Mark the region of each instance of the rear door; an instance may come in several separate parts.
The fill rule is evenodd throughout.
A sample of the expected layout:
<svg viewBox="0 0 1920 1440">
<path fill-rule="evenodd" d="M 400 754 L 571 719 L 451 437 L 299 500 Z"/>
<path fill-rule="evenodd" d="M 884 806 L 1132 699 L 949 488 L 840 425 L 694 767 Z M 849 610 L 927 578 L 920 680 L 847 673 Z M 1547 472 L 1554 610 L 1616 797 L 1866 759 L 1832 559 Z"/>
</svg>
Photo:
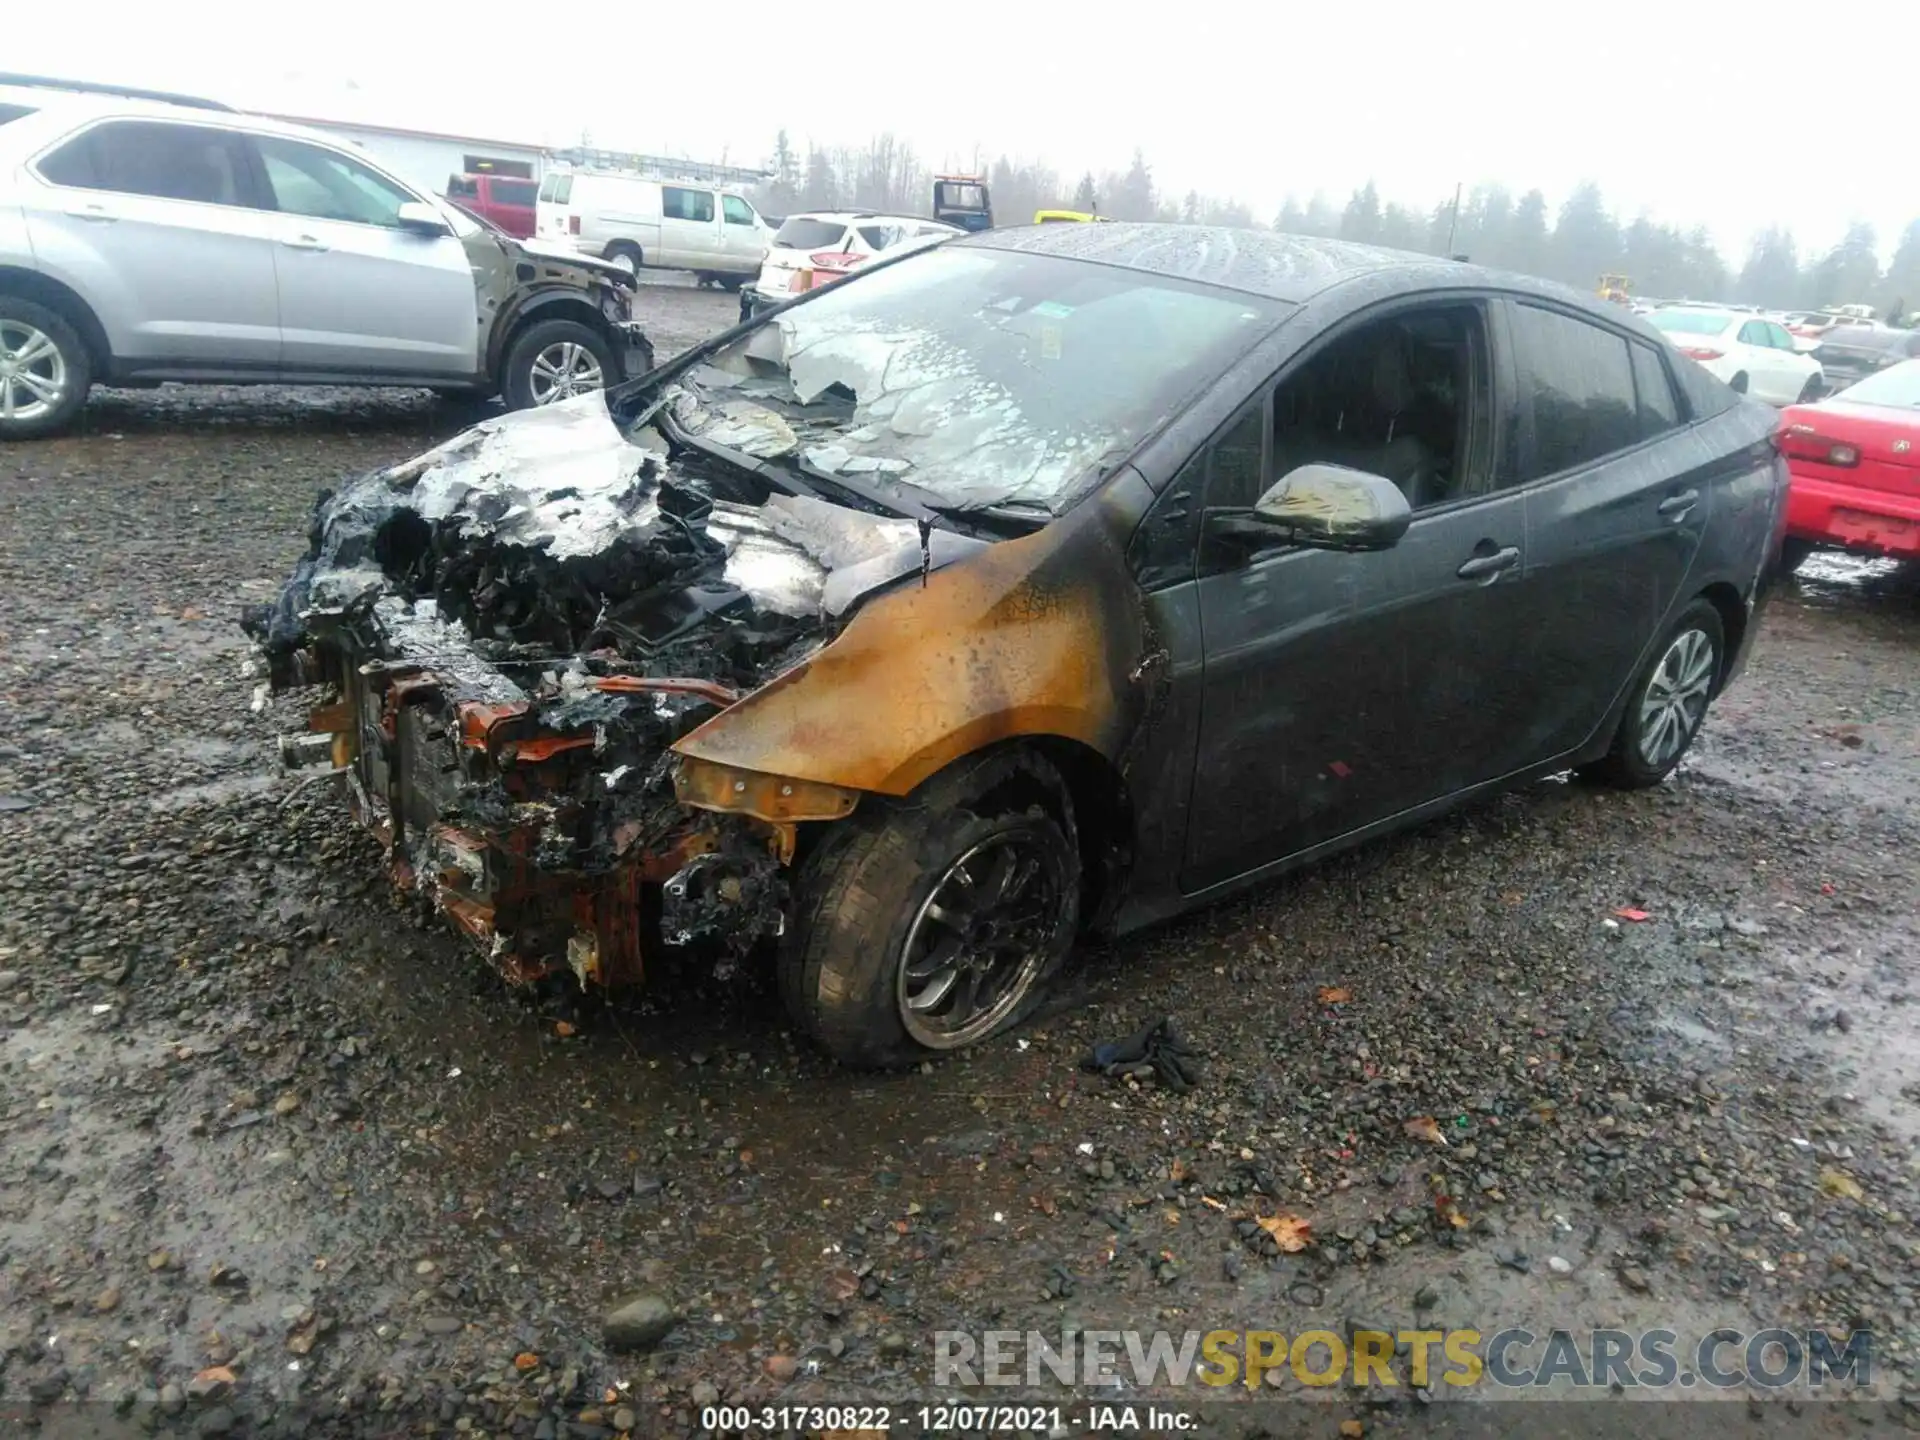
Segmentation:
<svg viewBox="0 0 1920 1440">
<path fill-rule="evenodd" d="M 1543 758 L 1567 754 L 1592 737 L 1682 597 L 1712 509 L 1716 483 L 1736 478 L 1741 468 L 1722 463 L 1687 429 L 1665 348 L 1616 332 L 1577 312 L 1517 299 L 1507 307 L 1521 394 L 1519 465 L 1513 479 L 1525 489 L 1530 548 L 1524 581 L 1528 683 L 1535 696 L 1530 744 Z"/>
<path fill-rule="evenodd" d="M 479 373 L 481 335 L 473 272 L 464 244 L 453 233 L 425 234 L 400 225 L 399 208 L 421 199 L 384 174 L 339 151 L 283 136 L 251 136 L 277 211 L 274 255 L 283 343 L 283 368 L 291 375 L 419 376 L 422 380 L 469 377 Z"/>
<path fill-rule="evenodd" d="M 244 141 L 234 132 L 211 125 L 111 118 L 91 125 L 57 144 L 31 164 L 19 189 L 29 237 L 42 267 L 87 297 L 104 325 L 115 359 L 133 368 L 212 367 L 271 371 L 280 359 L 281 341 L 272 251 L 273 219 L 264 210 Z"/>
<path fill-rule="evenodd" d="M 571 171 L 549 172 L 541 182 L 536 201 L 535 235 L 540 238 L 571 244 L 576 242 L 580 234 L 580 219 L 571 202 L 576 177 Z"/>
<path fill-rule="evenodd" d="M 719 241 L 719 207 L 715 191 L 702 187 L 661 184 L 661 249 L 667 265 L 677 268 L 704 270 L 724 268 Z"/>
</svg>

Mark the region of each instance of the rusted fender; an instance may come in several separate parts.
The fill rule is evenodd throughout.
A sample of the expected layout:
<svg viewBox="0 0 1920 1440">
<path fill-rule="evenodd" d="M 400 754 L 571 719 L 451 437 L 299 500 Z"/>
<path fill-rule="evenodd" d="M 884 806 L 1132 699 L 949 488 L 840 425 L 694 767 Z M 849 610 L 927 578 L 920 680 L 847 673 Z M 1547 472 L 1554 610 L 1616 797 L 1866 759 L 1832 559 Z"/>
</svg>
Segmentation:
<svg viewBox="0 0 1920 1440">
<path fill-rule="evenodd" d="M 922 578 L 910 577 L 867 603 L 823 650 L 690 733 L 674 747 L 682 755 L 744 769 L 890 795 L 904 795 L 954 760 L 1011 736 L 1058 736 L 1081 743 L 1116 761 L 1145 708 L 1138 675 L 1146 630 L 1139 596 L 1101 506 L 1090 503 L 1038 533 L 998 543 Z"/>
</svg>

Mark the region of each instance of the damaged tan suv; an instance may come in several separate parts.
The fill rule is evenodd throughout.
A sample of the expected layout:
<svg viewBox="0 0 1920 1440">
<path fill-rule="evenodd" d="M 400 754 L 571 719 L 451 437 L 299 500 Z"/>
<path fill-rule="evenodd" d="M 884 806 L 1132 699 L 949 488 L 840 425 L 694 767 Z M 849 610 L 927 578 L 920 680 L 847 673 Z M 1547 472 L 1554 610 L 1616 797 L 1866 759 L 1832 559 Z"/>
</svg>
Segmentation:
<svg viewBox="0 0 1920 1440">
<path fill-rule="evenodd" d="M 1556 287 L 1419 257 L 1267 234 L 1119 224 L 988 233 L 887 262 L 745 324 L 624 388 L 486 422 L 433 451 L 321 497 L 307 552 L 276 604 L 246 617 L 275 689 L 321 687 L 293 755 L 332 766 L 388 847 L 395 878 L 466 931 L 510 978 L 572 974 L 584 987 L 638 982 L 667 947 L 702 947 L 725 966 L 769 956 L 796 1022 L 847 1062 L 885 1065 L 973 1043 L 1020 1020 L 1084 929 L 1130 929 L 1500 785 L 1578 765 L 1626 786 L 1656 783 L 1675 766 L 1743 656 L 1782 517 L 1785 482 L 1768 415 L 1678 360 L 1637 321 Z"/>
</svg>

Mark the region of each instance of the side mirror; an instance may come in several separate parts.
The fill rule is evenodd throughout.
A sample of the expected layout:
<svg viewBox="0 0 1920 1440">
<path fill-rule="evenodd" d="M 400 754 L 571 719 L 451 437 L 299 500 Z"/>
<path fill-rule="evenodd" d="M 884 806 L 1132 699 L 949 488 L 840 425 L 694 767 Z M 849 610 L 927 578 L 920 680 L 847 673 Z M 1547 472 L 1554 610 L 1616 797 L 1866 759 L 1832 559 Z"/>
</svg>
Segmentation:
<svg viewBox="0 0 1920 1440">
<path fill-rule="evenodd" d="M 1385 550 L 1395 545 L 1410 525 L 1411 511 L 1400 489 L 1382 476 L 1334 464 L 1312 463 L 1296 468 L 1271 487 L 1251 509 L 1210 509 L 1207 518 L 1209 534 L 1251 545 L 1290 543 L 1312 548 L 1355 552 Z"/>
<path fill-rule="evenodd" d="M 423 202 L 409 201 L 398 207 L 396 217 L 400 227 L 414 233 L 424 235 L 444 235 L 450 233 L 451 227 L 443 215 L 433 207 Z"/>
</svg>

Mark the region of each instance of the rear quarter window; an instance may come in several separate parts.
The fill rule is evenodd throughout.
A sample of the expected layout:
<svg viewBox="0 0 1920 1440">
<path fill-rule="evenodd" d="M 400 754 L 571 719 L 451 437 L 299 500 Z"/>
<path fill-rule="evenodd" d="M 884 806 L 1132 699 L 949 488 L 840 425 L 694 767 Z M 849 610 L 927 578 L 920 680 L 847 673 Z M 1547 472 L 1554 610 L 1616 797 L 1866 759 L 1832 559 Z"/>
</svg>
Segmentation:
<svg viewBox="0 0 1920 1440">
<path fill-rule="evenodd" d="M 783 222 L 774 237 L 773 244 L 778 247 L 806 250 L 818 250 L 840 246 L 846 231 L 844 224 L 808 217 L 792 217 Z"/>
<path fill-rule="evenodd" d="M 885 250 L 901 242 L 905 237 L 904 227 L 890 224 L 873 224 L 859 227 L 859 234 L 871 248 L 877 252 Z"/>
<path fill-rule="evenodd" d="M 1649 345 L 1630 341 L 1630 356 L 1636 394 L 1640 431 L 1643 438 L 1650 438 L 1677 427 L 1683 417 L 1667 369 L 1659 352 Z"/>
<path fill-rule="evenodd" d="M 493 197 L 496 203 L 519 206 L 530 206 L 535 205 L 538 193 L 534 182 L 527 180 L 499 178 L 492 182 Z"/>
<path fill-rule="evenodd" d="M 1533 445 L 1521 478 L 1530 480 L 1575 469 L 1637 444 L 1643 438 L 1629 344 L 1624 337 L 1573 316 L 1527 304 L 1516 304 L 1512 310 L 1521 393 L 1531 406 Z"/>
</svg>

